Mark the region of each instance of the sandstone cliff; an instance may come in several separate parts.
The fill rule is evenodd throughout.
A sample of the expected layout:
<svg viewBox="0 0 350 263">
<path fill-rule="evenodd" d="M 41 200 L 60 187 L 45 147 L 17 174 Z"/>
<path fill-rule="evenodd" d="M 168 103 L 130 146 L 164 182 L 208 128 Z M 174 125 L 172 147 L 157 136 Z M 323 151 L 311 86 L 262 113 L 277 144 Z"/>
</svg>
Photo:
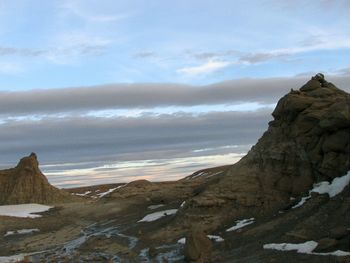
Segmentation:
<svg viewBox="0 0 350 263">
<path fill-rule="evenodd" d="M 0 205 L 7 204 L 35 203 L 48 204 L 71 200 L 72 198 L 69 194 L 50 185 L 47 179 L 42 173 L 39 168 L 39 164 L 35 153 L 33 153 L 28 156 L 21 159 L 15 168 L 0 171 Z"/>
</svg>

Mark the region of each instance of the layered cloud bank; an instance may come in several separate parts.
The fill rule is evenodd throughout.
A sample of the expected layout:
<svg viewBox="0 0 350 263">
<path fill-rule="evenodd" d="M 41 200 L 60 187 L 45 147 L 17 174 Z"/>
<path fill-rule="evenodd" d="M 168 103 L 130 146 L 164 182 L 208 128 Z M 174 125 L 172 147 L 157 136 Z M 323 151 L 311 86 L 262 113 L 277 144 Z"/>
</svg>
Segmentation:
<svg viewBox="0 0 350 263">
<path fill-rule="evenodd" d="M 43 165 L 43 170 L 48 174 L 51 181 L 60 186 L 80 185 L 85 184 L 84 180 L 104 182 L 125 182 L 142 177 L 155 180 L 166 180 L 180 178 L 197 169 L 234 162 L 254 144 L 266 128 L 273 108 L 278 99 L 292 88 L 298 87 L 310 77 L 297 77 L 293 78 L 251 79 L 234 80 L 206 86 L 194 86 L 163 84 L 144 84 L 124 85 L 120 84 L 82 88 L 73 88 L 11 92 L 2 92 L 0 99 L 0 146 L 2 154 L 1 167 L 13 166 L 19 157 L 33 151 L 37 152 Z M 350 90 L 346 83 L 350 83 L 350 77 L 345 75 L 330 78 L 337 86 Z"/>
<path fill-rule="evenodd" d="M 86 87 L 22 91 L 14 92 L 0 91 L 0 116 L 13 115 L 45 114 L 60 113 L 75 111 L 87 111 L 113 109 L 150 109 L 158 107 L 175 106 L 185 106 L 189 107 L 201 105 L 236 104 L 244 102 L 252 102 L 262 104 L 268 104 L 275 103 L 277 99 L 291 89 L 301 86 L 309 76 L 300 77 L 255 79 L 251 78 L 227 81 L 205 86 L 194 86 L 175 84 L 116 84 Z M 349 75 L 339 76 L 329 77 L 330 80 L 335 82 L 338 86 L 347 88 L 350 79 Z"/>
</svg>

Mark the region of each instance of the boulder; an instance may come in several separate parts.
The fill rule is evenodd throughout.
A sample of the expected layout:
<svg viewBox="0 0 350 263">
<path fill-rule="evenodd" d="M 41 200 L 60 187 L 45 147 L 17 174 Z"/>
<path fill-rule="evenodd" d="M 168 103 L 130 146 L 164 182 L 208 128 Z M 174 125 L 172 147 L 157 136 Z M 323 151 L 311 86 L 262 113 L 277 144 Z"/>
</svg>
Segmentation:
<svg viewBox="0 0 350 263">
<path fill-rule="evenodd" d="M 212 243 L 210 240 L 202 230 L 196 229 L 192 229 L 192 230 L 186 237 L 186 241 L 184 251 L 185 255 L 185 259 L 190 262 L 200 263 L 211 262 L 210 259 L 211 254 L 212 250 Z"/>
</svg>

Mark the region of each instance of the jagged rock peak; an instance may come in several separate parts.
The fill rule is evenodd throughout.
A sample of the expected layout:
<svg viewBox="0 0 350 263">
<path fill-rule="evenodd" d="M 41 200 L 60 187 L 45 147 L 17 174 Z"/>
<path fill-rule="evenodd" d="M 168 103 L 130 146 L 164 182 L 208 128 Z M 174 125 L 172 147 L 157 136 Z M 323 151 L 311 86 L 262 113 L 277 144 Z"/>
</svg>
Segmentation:
<svg viewBox="0 0 350 263">
<path fill-rule="evenodd" d="M 29 156 L 23 157 L 18 163 L 16 167 L 18 169 L 27 169 L 35 171 L 38 171 L 39 169 L 39 164 L 36 153 L 32 152 Z"/>
<path fill-rule="evenodd" d="M 311 92 L 311 94 L 307 94 L 316 97 L 323 97 L 327 96 L 332 95 L 335 93 L 345 93 L 345 92 L 339 89 L 333 84 L 325 79 L 325 76 L 321 73 L 319 73 L 314 76 L 304 85 L 300 88 L 301 93 L 302 92 L 309 93 Z"/>
<path fill-rule="evenodd" d="M 321 180 L 330 180 L 336 177 L 344 175 L 350 168 L 350 95 L 326 80 L 323 74 L 319 73 L 311 78 L 299 91 L 292 91 L 280 99 L 273 113 L 274 120 L 269 123 L 269 129 L 252 149 L 245 159 L 249 159 L 252 163 L 259 163 L 262 170 L 269 171 L 268 174 L 276 173 L 269 182 L 269 184 L 296 193 L 307 191 L 312 184 Z M 290 190 L 289 186 L 295 184 L 294 189 Z"/>
<path fill-rule="evenodd" d="M 39 203 L 47 204 L 63 202 L 72 200 L 72 196 L 64 191 L 56 188 L 50 184 L 44 174 L 40 171 L 38 159 L 36 153 L 31 153 L 30 155 L 22 158 L 18 163 L 16 167 L 4 170 L 0 170 L 0 205 L 5 204 Z"/>
</svg>

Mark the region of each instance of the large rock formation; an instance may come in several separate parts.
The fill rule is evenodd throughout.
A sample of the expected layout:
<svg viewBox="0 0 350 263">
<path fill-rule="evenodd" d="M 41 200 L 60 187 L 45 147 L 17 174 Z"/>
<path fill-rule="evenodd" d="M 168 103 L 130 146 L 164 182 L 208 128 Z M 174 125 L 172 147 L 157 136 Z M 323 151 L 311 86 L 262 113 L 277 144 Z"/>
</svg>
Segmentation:
<svg viewBox="0 0 350 263">
<path fill-rule="evenodd" d="M 261 173 L 262 183 L 266 186 L 295 195 L 305 192 L 315 182 L 329 180 L 345 174 L 350 170 L 350 95 L 325 80 L 323 74 L 317 74 L 298 91 L 292 91 L 281 99 L 273 113 L 274 120 L 269 125 L 269 129 L 241 162 L 248 166 L 257 164 Z"/>
<path fill-rule="evenodd" d="M 31 153 L 30 155 L 21 159 L 15 168 L 0 171 L 0 205 L 7 204 L 35 203 L 50 204 L 73 199 L 69 194 L 50 185 L 47 179 L 42 173 L 39 168 L 39 164 L 35 153 Z"/>
<path fill-rule="evenodd" d="M 199 193 L 194 196 L 188 204 L 186 212 L 194 214 L 202 213 L 208 214 L 212 213 L 208 220 L 208 225 L 213 227 L 224 218 L 232 218 L 254 213 L 260 214 L 278 210 L 291 204 L 290 197 L 299 197 L 310 189 L 314 183 L 326 180 L 330 181 L 336 177 L 344 175 L 350 170 L 350 95 L 325 80 L 323 74 L 318 74 L 297 91 L 292 90 L 278 102 L 277 106 L 273 113 L 274 120 L 269 123 L 269 128 L 258 142 L 242 160 L 231 167 L 226 173 L 213 176 L 207 179 Z"/>
</svg>

